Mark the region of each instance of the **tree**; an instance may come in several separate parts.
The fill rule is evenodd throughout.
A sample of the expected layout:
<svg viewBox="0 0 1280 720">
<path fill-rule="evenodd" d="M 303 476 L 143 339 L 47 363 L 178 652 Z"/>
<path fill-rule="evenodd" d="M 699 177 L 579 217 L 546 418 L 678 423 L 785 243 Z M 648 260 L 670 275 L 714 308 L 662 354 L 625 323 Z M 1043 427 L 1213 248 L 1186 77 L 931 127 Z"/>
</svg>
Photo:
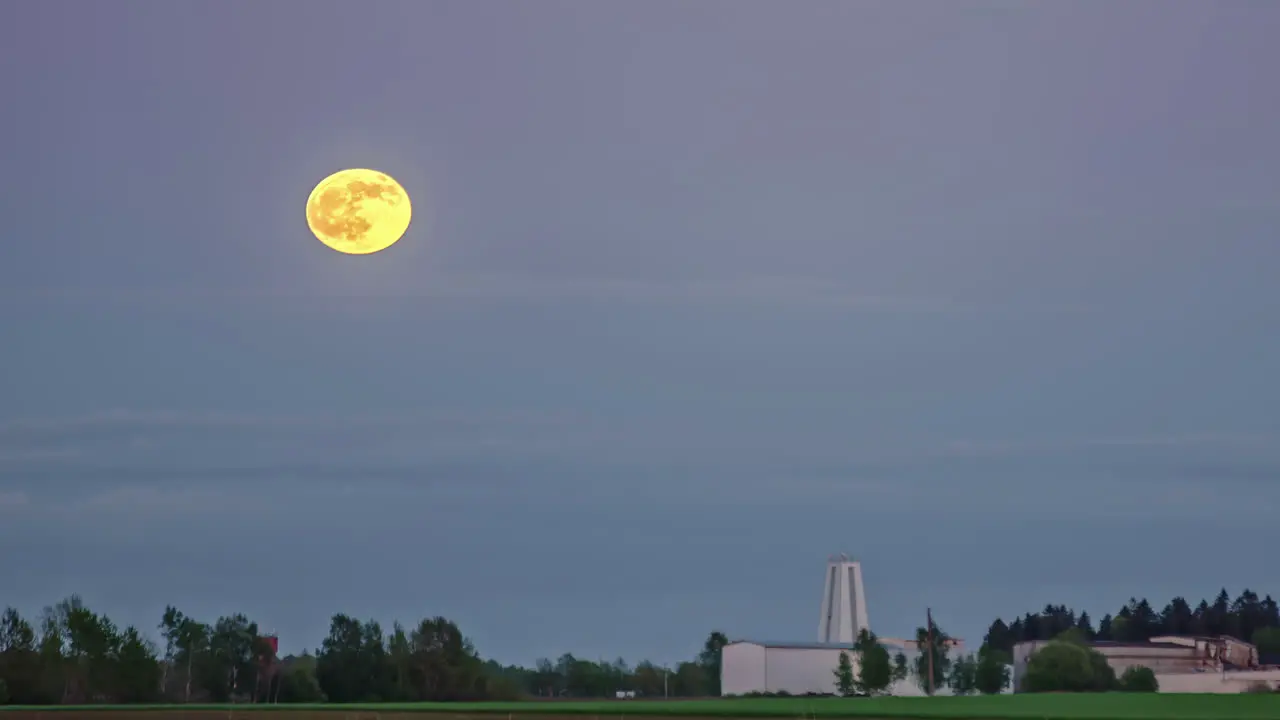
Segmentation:
<svg viewBox="0 0 1280 720">
<path fill-rule="evenodd" d="M 316 658 L 304 652 L 298 656 L 287 656 L 282 660 L 279 687 L 276 697 L 277 701 L 283 703 L 310 703 L 323 702 L 325 698 L 316 679 Z"/>
<path fill-rule="evenodd" d="M 1117 685 L 1116 677 L 1105 657 L 1085 645 L 1064 640 L 1055 640 L 1033 653 L 1029 659 L 1021 690 L 1029 692 L 1097 692 L 1115 689 Z"/>
<path fill-rule="evenodd" d="M 851 660 L 849 653 L 845 651 L 841 651 L 839 655 L 838 663 L 837 667 L 834 671 L 836 691 L 842 696 L 850 696 L 856 694 L 857 690 L 857 685 Z"/>
<path fill-rule="evenodd" d="M 340 613 L 331 618 L 329 633 L 322 643 L 316 658 L 315 674 L 319 688 L 331 702 L 368 702 L 373 700 L 373 686 L 380 675 L 380 668 L 376 667 L 376 658 L 369 652 L 374 639 L 365 639 L 366 625 L 347 615 Z"/>
<path fill-rule="evenodd" d="M 413 680 L 419 700 L 446 701 L 482 699 L 485 693 L 482 664 L 472 645 L 456 624 L 443 617 L 423 619 L 410 635 L 410 644 L 413 663 Z M 563 671 L 569 683 L 577 683 L 584 689 L 591 689 L 591 673 L 569 654 L 562 658 Z"/>
<path fill-rule="evenodd" d="M 1082 631 L 1077 628 L 1071 628 L 1060 633 L 1053 638 L 1055 640 L 1072 643 L 1084 646 L 1090 642 L 1088 638 Z"/>
<path fill-rule="evenodd" d="M 1206 635 L 1211 632 L 1209 624 L 1212 610 L 1207 602 L 1203 598 L 1194 611 L 1190 627 L 1190 633 L 1194 635 Z"/>
<path fill-rule="evenodd" d="M 161 692 L 167 692 L 169 671 L 174 662 L 179 645 L 179 631 L 183 618 L 182 613 L 171 605 L 165 608 L 161 621 L 158 627 L 164 640 L 164 651 L 160 685 Z"/>
<path fill-rule="evenodd" d="M 642 661 L 636 665 L 632 677 L 633 686 L 638 695 L 650 697 L 662 697 L 669 689 L 664 683 L 666 674 L 665 670 L 648 661 Z"/>
<path fill-rule="evenodd" d="M 974 678 L 976 691 L 988 695 L 1001 693 L 1009 686 L 1011 658 L 1004 651 L 984 648 L 980 650 Z"/>
<path fill-rule="evenodd" d="M 1259 655 L 1266 656 L 1273 656 L 1280 655 L 1280 627 L 1276 626 L 1262 627 L 1254 631 L 1250 641 L 1257 647 Z"/>
<path fill-rule="evenodd" d="M 1132 626 L 1130 633 L 1130 641 L 1144 642 L 1154 635 L 1158 635 L 1162 627 L 1160 617 L 1155 613 L 1147 599 L 1143 598 L 1136 601 L 1130 599 L 1130 619 Z"/>
<path fill-rule="evenodd" d="M 181 617 L 177 632 L 179 652 L 176 658 L 180 664 L 185 666 L 183 696 L 184 702 L 190 702 L 197 665 L 197 660 L 204 661 L 209 650 L 210 630 L 208 626 L 190 617 Z"/>
<path fill-rule="evenodd" d="M 932 686 L 933 692 L 945 685 L 951 661 L 947 658 L 949 636 L 935 624 L 931 622 L 932 632 L 926 627 L 917 628 L 916 639 L 920 652 L 915 661 L 915 674 L 921 688 L 929 693 Z M 932 669 L 932 683 L 930 683 L 930 669 Z"/>
<path fill-rule="evenodd" d="M 678 697 L 695 697 L 704 695 L 709 682 L 705 669 L 701 664 L 694 662 L 683 662 L 678 665 L 675 673 L 670 679 L 672 694 Z"/>
<path fill-rule="evenodd" d="M 1055 641 L 1038 650 L 1029 658 L 1026 673 L 1024 677 L 1022 690 L 1029 692 L 1075 691 L 1080 692 L 1095 689 L 1095 683 L 1089 657 L 1085 648 L 1070 642 Z"/>
<path fill-rule="evenodd" d="M 38 661 L 40 694 L 51 703 L 63 702 L 65 698 L 65 640 L 62 620 L 52 607 L 46 607 L 42 614 L 38 650 Z"/>
<path fill-rule="evenodd" d="M 242 614 L 237 613 L 232 615 L 218 618 L 208 636 L 209 656 L 203 674 L 205 688 L 214 700 L 220 702 L 235 698 L 249 691 L 252 687 L 247 681 L 258 673 L 260 649 L 257 625 Z"/>
<path fill-rule="evenodd" d="M 1194 616 L 1193 611 L 1188 602 L 1180 596 L 1172 599 L 1161 613 L 1159 630 L 1161 634 L 1183 635 L 1189 633 L 1191 629 L 1191 624 Z"/>
<path fill-rule="evenodd" d="M 719 631 L 712 631 L 704 643 L 704 647 L 699 655 L 698 662 L 703 668 L 708 681 L 707 694 L 713 696 L 721 696 L 721 660 L 723 647 L 728 644 L 727 636 Z"/>
<path fill-rule="evenodd" d="M 910 670 L 907 657 L 904 653 L 899 652 L 894 655 L 893 661 L 892 678 L 893 682 L 900 682 L 906 679 L 910 674 Z"/>
<path fill-rule="evenodd" d="M 90 654 L 98 649 L 96 641 L 97 619 L 85 607 L 79 595 L 71 595 L 54 606 L 53 613 L 66 642 L 66 662 L 64 669 L 63 702 L 82 702 L 90 696 L 89 679 L 89 670 Z"/>
<path fill-rule="evenodd" d="M 412 652 L 408 637 L 401 623 L 397 621 L 393 623 L 392 633 L 388 640 L 388 653 L 394 678 L 393 682 L 395 699 L 401 701 L 413 699 L 410 685 L 413 663 Z"/>
<path fill-rule="evenodd" d="M 1184 597 L 1173 597 L 1158 614 L 1147 599 L 1130 598 L 1115 614 L 1104 614 L 1093 633 L 1089 627 L 1089 614 L 1082 612 L 1075 619 L 1075 626 L 1087 640 L 1142 642 L 1158 635 L 1225 635 L 1242 639 L 1250 639 L 1262 628 L 1280 628 L 1280 605 L 1269 594 L 1259 599 L 1258 593 L 1245 588 L 1233 601 L 1225 589 L 1221 589 L 1211 602 L 1202 599 L 1194 606 Z M 1040 613 L 1028 613 L 1005 625 L 999 618 L 991 625 L 982 647 L 995 647 L 1009 652 L 1017 642 L 1052 639 L 1064 629 L 1065 621 L 1073 617 L 1073 611 L 1063 605 L 1048 604 Z"/>
<path fill-rule="evenodd" d="M 985 649 L 989 648 L 1006 652 L 1011 653 L 1015 639 L 1008 625 L 1002 620 L 997 618 L 989 627 L 984 637 L 981 648 Z"/>
<path fill-rule="evenodd" d="M 862 693 L 873 695 L 884 692 L 893 681 L 893 669 L 888 651 L 879 641 L 876 635 L 864 627 L 859 633 L 854 649 L 859 659 L 855 687 Z"/>
<path fill-rule="evenodd" d="M 15 704 L 33 705 L 52 702 L 56 699 L 42 693 L 41 660 L 37 647 L 34 629 L 14 608 L 7 608 L 0 617 L 0 678 L 8 687 L 8 699 Z"/>
<path fill-rule="evenodd" d="M 1158 682 L 1153 671 L 1149 668 L 1144 666 L 1129 666 L 1119 679 L 1119 689 L 1125 692 L 1144 692 L 1153 693 L 1158 692 Z"/>
<path fill-rule="evenodd" d="M 1113 639 L 1112 634 L 1113 617 L 1110 613 L 1104 615 L 1099 624 L 1097 633 L 1095 639 L 1102 641 L 1109 641 Z"/>
<path fill-rule="evenodd" d="M 159 694 L 159 684 L 162 674 L 155 650 L 150 641 L 143 637 L 135 627 L 130 626 L 123 631 L 115 658 L 114 696 L 117 701 L 127 703 L 143 703 L 155 700 Z"/>
<path fill-rule="evenodd" d="M 1123 615 L 1118 615 L 1113 618 L 1110 626 L 1111 632 L 1110 631 L 1111 639 L 1117 642 L 1134 642 L 1137 638 L 1133 627 L 1131 618 Z"/>
<path fill-rule="evenodd" d="M 971 654 L 957 658 L 953 664 L 948 679 L 948 686 L 954 695 L 963 696 L 973 694 L 977 689 L 977 670 L 978 662 Z"/>
<path fill-rule="evenodd" d="M 1092 625 L 1091 618 L 1087 612 L 1081 612 L 1075 626 L 1087 639 L 1092 640 L 1096 635 Z"/>
</svg>

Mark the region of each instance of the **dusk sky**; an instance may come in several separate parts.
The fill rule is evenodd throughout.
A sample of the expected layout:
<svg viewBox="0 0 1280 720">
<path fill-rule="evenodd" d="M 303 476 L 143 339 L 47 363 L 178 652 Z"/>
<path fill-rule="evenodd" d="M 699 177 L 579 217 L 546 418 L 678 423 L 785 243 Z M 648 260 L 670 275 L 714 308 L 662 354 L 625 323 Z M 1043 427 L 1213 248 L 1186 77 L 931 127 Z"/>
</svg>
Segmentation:
<svg viewBox="0 0 1280 720">
<path fill-rule="evenodd" d="M 281 637 L 282 651 L 317 647 L 334 612 L 408 623 L 438 613 L 458 621 L 483 656 L 521 664 L 562 654 L 670 662 L 692 657 L 712 628 L 742 639 L 816 640 L 825 557 L 844 550 L 863 560 L 871 625 L 881 636 L 909 636 L 931 606 L 940 626 L 976 647 L 990 621 L 1064 602 L 1100 618 L 1132 597 L 1210 599 L 1222 587 L 1280 594 L 1273 549 L 1280 496 L 1280 43 L 1280 2 L 1012 2 L 806 0 L 103 2 L 10 0 L 0 11 L 0 209 L 7 222 L 0 250 L 0 597 L 30 616 L 72 592 L 118 621 L 154 631 L 166 603 L 206 620 L 241 610 Z M 308 232 L 303 204 L 318 180 L 344 167 L 374 167 L 400 180 L 414 199 L 414 221 L 402 242 L 375 256 L 343 256 Z"/>
</svg>

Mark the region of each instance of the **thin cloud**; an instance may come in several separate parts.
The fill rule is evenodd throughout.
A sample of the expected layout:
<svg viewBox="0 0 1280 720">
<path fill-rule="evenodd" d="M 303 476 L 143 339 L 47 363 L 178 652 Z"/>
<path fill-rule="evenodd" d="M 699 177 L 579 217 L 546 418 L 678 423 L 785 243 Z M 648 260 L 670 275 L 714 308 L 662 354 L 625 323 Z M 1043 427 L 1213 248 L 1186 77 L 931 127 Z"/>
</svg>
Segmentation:
<svg viewBox="0 0 1280 720">
<path fill-rule="evenodd" d="M 416 279 L 411 288 L 401 288 L 392 283 L 372 291 L 340 292 L 310 288 L 276 289 L 242 288 L 175 289 L 171 288 L 50 288 L 8 291 L 25 299 L 141 301 L 213 300 L 298 299 L 321 297 L 370 298 L 410 298 L 509 302 L 532 301 L 570 301 L 692 305 L 757 305 L 808 307 L 863 312 L 936 313 L 997 312 L 1077 312 L 1091 310 L 1086 306 L 978 303 L 943 296 L 869 294 L 812 278 L 788 276 L 749 276 L 709 281 L 669 282 L 623 278 L 480 275 L 441 275 Z"/>
<path fill-rule="evenodd" d="M 28 494 L 22 491 L 0 491 L 0 511 L 24 508 L 30 504 L 30 498 Z"/>
<path fill-rule="evenodd" d="M 1067 436 L 1032 440 L 1006 441 L 969 440 L 959 439 L 947 442 L 941 447 L 928 452 L 931 457 L 989 457 L 1025 455 L 1068 450 L 1085 450 L 1161 448 L 1226 448 L 1268 450 L 1280 447 L 1280 436 L 1261 434 L 1232 434 L 1195 433 L 1163 435 L 1126 435 L 1083 437 Z"/>
<path fill-rule="evenodd" d="M 412 413 L 275 415 L 119 409 L 75 415 L 10 419 L 0 423 L 0 474 L 26 469 L 47 469 L 163 458 L 177 446 L 187 453 L 212 443 L 234 443 L 251 453 L 311 453 L 332 447 L 336 437 L 349 451 L 383 454 L 388 461 L 425 456 L 484 455 L 503 451 L 550 452 L 586 432 L 588 424 L 571 413 L 514 409 L 489 411 L 444 410 Z"/>
<path fill-rule="evenodd" d="M 547 425 L 567 422 L 573 418 L 564 414 L 510 410 L 490 412 L 434 412 L 387 414 L 332 414 L 314 413 L 290 415 L 246 414 L 207 412 L 154 411 L 127 409 L 117 409 L 75 415 L 34 418 L 19 418 L 0 422 L 0 437 L 38 433 L 53 433 L 100 429 L 227 428 L 262 429 L 373 427 L 427 425 Z"/>
</svg>

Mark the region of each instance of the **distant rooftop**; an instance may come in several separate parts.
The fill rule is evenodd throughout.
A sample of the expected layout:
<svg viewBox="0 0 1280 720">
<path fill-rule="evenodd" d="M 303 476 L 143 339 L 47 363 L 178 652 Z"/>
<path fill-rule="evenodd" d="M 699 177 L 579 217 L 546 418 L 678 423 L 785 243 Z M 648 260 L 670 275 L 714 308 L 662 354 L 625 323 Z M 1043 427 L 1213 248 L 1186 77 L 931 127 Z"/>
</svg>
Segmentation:
<svg viewBox="0 0 1280 720">
<path fill-rule="evenodd" d="M 766 641 L 750 639 L 736 639 L 728 644 L 753 644 L 769 648 L 786 649 L 811 649 L 816 650 L 820 649 L 845 650 L 853 649 L 854 645 L 850 643 L 800 642 L 788 641 Z M 904 649 L 904 645 L 899 641 L 888 639 L 880 639 L 879 644 L 887 649 Z"/>
<path fill-rule="evenodd" d="M 1131 647 L 1171 649 L 1188 649 L 1189 646 L 1185 646 L 1177 643 L 1169 642 L 1134 642 L 1112 641 L 1098 641 L 1096 640 L 1089 643 L 1092 647 L 1100 647 L 1104 648 L 1111 647 L 1121 648 L 1126 647 Z"/>
<path fill-rule="evenodd" d="M 1192 646 L 1184 643 L 1177 642 L 1177 640 L 1205 641 L 1212 642 L 1228 640 L 1245 645 L 1252 645 L 1228 636 L 1178 635 L 1163 635 L 1154 637 L 1148 641 L 1124 641 L 1098 640 L 1088 641 L 1090 646 L 1102 648 L 1116 648 L 1131 647 L 1135 648 L 1186 649 Z M 1014 644 L 1036 643 L 1043 644 L 1053 641 L 1052 639 L 1044 640 L 1039 639 L 1018 642 Z"/>
</svg>

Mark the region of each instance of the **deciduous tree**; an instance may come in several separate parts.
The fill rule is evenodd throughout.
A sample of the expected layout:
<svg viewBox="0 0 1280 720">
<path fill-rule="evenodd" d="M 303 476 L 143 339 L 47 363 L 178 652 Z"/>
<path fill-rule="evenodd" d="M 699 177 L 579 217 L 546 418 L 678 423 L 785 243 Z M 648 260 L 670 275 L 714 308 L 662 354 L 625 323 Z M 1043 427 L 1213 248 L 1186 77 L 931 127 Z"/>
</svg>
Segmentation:
<svg viewBox="0 0 1280 720">
<path fill-rule="evenodd" d="M 1029 692 L 1100 692 L 1118 688 L 1116 676 L 1105 657 L 1085 645 L 1067 640 L 1055 640 L 1036 651 L 1029 659 L 1021 690 Z"/>
<path fill-rule="evenodd" d="M 1153 670 L 1144 666 L 1131 666 L 1124 671 L 1119 680 L 1119 689 L 1125 692 L 1144 692 L 1151 693 L 1158 692 L 1158 682 Z"/>
<path fill-rule="evenodd" d="M 884 692 L 893 681 L 893 669 L 888 651 L 881 644 L 877 636 L 864 627 L 860 632 L 854 649 L 858 656 L 857 687 L 861 692 L 872 695 Z"/>
<path fill-rule="evenodd" d="M 899 682 L 905 680 L 911 673 L 908 659 L 903 652 L 899 652 L 894 655 L 893 661 L 892 678 L 894 682 Z"/>
<path fill-rule="evenodd" d="M 721 695 L 721 661 L 723 648 L 729 643 L 725 634 L 719 631 L 713 631 L 709 635 L 699 656 L 698 661 L 705 673 L 707 680 L 707 691 L 709 695 L 716 696 Z"/>
<path fill-rule="evenodd" d="M 970 695 L 977 691 L 977 668 L 978 662 L 971 654 L 956 658 L 952 665 L 947 680 L 948 686 L 954 695 L 961 696 Z"/>
<path fill-rule="evenodd" d="M 837 666 L 833 671 L 837 693 L 842 696 L 850 696 L 857 693 L 857 681 L 855 676 L 850 655 L 847 651 L 840 651 Z"/>
<path fill-rule="evenodd" d="M 921 649 L 915 660 L 914 671 L 920 687 L 928 693 L 930 689 L 930 669 L 932 669 L 932 687 L 934 691 L 945 686 L 951 662 L 948 657 L 948 642 L 951 638 L 934 622 L 932 626 L 932 633 L 925 627 L 917 628 L 916 637 L 917 647 Z"/>
<path fill-rule="evenodd" d="M 1009 686 L 1011 672 L 1010 668 L 1011 660 L 1007 653 L 1000 650 L 983 648 L 979 653 L 979 657 L 975 670 L 975 687 L 980 693 L 990 695 L 1001 693 Z"/>
</svg>

